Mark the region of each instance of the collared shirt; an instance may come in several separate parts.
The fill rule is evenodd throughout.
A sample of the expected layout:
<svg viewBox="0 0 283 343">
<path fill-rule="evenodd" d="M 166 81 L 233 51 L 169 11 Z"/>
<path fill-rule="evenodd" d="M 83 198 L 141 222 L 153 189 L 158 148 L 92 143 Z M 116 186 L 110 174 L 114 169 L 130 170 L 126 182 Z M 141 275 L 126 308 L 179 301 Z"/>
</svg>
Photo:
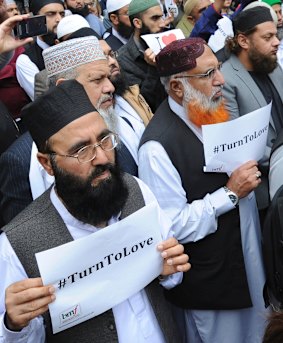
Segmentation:
<svg viewBox="0 0 283 343">
<path fill-rule="evenodd" d="M 112 28 L 112 32 L 113 36 L 114 36 L 120 40 L 123 44 L 126 44 L 128 41 L 129 40 L 120 35 L 118 31 L 114 28 Z"/>
<path fill-rule="evenodd" d="M 38 150 L 36 145 L 33 141 L 32 146 L 29 173 L 29 182 L 33 200 L 37 198 L 47 190 L 54 182 L 54 176 L 49 175 L 45 170 L 38 160 L 37 157 Z"/>
<path fill-rule="evenodd" d="M 34 80 L 35 76 L 39 71 L 38 67 L 34 64 L 26 54 L 21 54 L 18 58 L 16 62 L 16 73 L 17 79 L 20 85 L 25 91 L 27 93 L 31 100 L 34 100 Z M 40 37 L 36 37 L 36 43 L 39 47 L 43 49 L 43 50 L 49 47 L 49 45 L 44 42 L 38 38 Z"/>
<path fill-rule="evenodd" d="M 214 233 L 217 229 L 217 217 L 231 210 L 234 206 L 222 187 L 211 194 L 207 194 L 203 199 L 196 200 L 189 204 L 187 201 L 187 195 L 182 185 L 182 181 L 178 172 L 172 163 L 167 153 L 161 144 L 155 141 L 149 141 L 142 145 L 138 152 L 139 164 L 139 177 L 148 185 L 155 195 L 158 200 L 160 206 L 169 216 L 173 223 L 175 235 L 180 242 L 185 243 L 200 240 L 209 234 Z M 183 107 L 176 103 L 173 99 L 169 97 L 169 105 L 172 111 L 182 119 L 202 142 L 202 135 L 201 130 L 188 120 L 186 113 Z"/>
<path fill-rule="evenodd" d="M 140 291 L 112 309 L 114 315 L 119 341 L 119 343 L 166 343 L 154 313 L 144 290 Z M 14 332 L 10 331 L 5 327 L 3 319 L 5 312 L 5 289 L 11 284 L 17 281 L 28 278 L 19 260 L 11 246 L 5 234 L 0 235 L 0 262 L 1 278 L 0 282 L 1 286 L 0 291 L 0 343 L 43 343 L 45 340 L 45 332 L 43 324 L 43 320 L 41 316 L 32 320 L 29 325 L 19 332 Z M 83 223 L 78 220 L 71 215 L 60 200 L 53 189 L 50 196 L 51 201 L 62 218 L 70 233 L 74 239 L 79 239 L 99 230 L 99 229 L 91 225 Z M 144 183 L 137 179 L 141 189 L 146 205 L 156 200 L 152 193 Z M 182 273 L 178 273 L 171 276 L 165 281 L 164 285 L 167 289 L 173 287 L 182 280 Z M 164 222 L 162 236 L 165 237 L 172 234 L 170 231 L 171 225 L 170 220 L 164 216 L 163 221 Z M 118 221 L 118 218 L 113 217 L 109 222 L 110 225 Z"/>
<path fill-rule="evenodd" d="M 137 165 L 138 159 L 137 155 L 139 143 L 142 135 L 145 128 L 144 124 L 142 120 L 132 106 L 125 100 L 121 96 L 115 95 L 115 112 L 118 116 L 119 136 L 130 152 Z"/>
</svg>

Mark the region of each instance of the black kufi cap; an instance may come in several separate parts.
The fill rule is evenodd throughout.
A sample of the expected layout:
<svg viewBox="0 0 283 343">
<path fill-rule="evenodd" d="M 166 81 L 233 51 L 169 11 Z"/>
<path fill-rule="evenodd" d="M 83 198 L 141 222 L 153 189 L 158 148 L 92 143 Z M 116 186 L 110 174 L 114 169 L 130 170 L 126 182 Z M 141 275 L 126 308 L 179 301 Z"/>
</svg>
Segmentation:
<svg viewBox="0 0 283 343">
<path fill-rule="evenodd" d="M 246 32 L 254 28 L 255 26 L 260 24 L 266 22 L 270 21 L 273 22 L 273 19 L 270 12 L 270 9 L 261 6 L 258 6 L 245 10 L 239 13 L 233 20 L 233 30 L 235 35 L 239 32 Z"/>
<path fill-rule="evenodd" d="M 63 1 L 61 0 L 30 0 L 29 9 L 34 15 L 38 14 L 41 8 L 49 4 L 55 3 L 60 4 L 64 7 Z"/>
<path fill-rule="evenodd" d="M 78 38 L 86 37 L 89 36 L 93 36 L 100 40 L 103 38 L 95 32 L 92 28 L 85 27 L 85 28 L 78 29 L 78 30 L 72 33 L 68 36 L 67 40 Z"/>
<path fill-rule="evenodd" d="M 33 102 L 24 107 L 22 111 L 22 118 L 33 139 L 38 147 L 42 146 L 45 142 L 49 138 L 71 122 L 87 114 L 96 110 L 90 101 L 86 92 L 81 84 L 75 80 L 66 80 L 58 86 L 54 87 Z"/>
</svg>

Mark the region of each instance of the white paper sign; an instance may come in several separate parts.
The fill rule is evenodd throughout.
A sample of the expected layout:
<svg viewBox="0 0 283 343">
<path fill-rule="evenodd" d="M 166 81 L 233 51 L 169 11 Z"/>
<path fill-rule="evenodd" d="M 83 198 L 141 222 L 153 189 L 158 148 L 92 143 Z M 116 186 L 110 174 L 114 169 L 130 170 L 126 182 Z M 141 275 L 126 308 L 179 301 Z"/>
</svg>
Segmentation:
<svg viewBox="0 0 283 343">
<path fill-rule="evenodd" d="M 230 173 L 242 164 L 250 160 L 259 160 L 263 157 L 266 147 L 267 137 L 271 111 L 271 103 L 264 107 L 242 116 L 234 120 L 223 123 L 202 126 L 203 142 L 206 166 L 204 168 L 204 172 L 225 172 Z"/>
<path fill-rule="evenodd" d="M 216 52 L 225 46 L 225 41 L 228 36 L 233 37 L 234 35 L 233 29 L 232 22 L 227 16 L 224 16 L 224 17 L 219 20 L 218 20 L 217 24 L 218 28 L 213 35 L 211 35 L 208 42 L 208 46 L 215 52 Z"/>
<path fill-rule="evenodd" d="M 125 300 L 142 289 L 161 273 L 163 260 L 156 247 L 162 240 L 160 232 L 163 230 L 160 210 L 156 202 L 148 205 L 121 221 L 88 236 L 43 252 L 37 253 L 36 257 L 42 279 L 44 284 L 53 284 L 56 288 L 56 300 L 49 307 L 52 322 L 53 334 L 78 324 L 104 312 Z"/>
<path fill-rule="evenodd" d="M 175 17 L 173 18 L 177 18 L 178 14 L 179 13 L 178 8 L 175 2 L 173 1 L 175 0 L 165 0 L 165 5 L 168 15 L 169 13 L 171 14 Z"/>
<path fill-rule="evenodd" d="M 153 34 L 142 35 L 141 38 L 143 38 L 147 44 L 153 51 L 156 55 L 166 46 L 173 41 L 185 38 L 185 37 L 181 29 L 172 29 L 174 30 L 169 30 L 161 33 Z"/>
</svg>

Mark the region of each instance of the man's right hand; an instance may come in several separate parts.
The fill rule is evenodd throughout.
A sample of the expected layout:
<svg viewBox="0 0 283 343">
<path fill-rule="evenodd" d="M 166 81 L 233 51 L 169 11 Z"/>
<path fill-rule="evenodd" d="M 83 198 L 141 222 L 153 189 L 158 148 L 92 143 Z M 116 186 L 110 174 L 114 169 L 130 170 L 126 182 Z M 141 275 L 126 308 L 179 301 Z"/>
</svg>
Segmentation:
<svg viewBox="0 0 283 343">
<path fill-rule="evenodd" d="M 30 278 L 15 283 L 9 286 L 6 290 L 5 298 L 6 310 L 6 328 L 12 331 L 19 331 L 28 325 L 31 320 L 47 311 L 48 309 L 48 305 L 55 300 L 55 289 L 52 285 L 44 286 L 41 278 Z"/>
<path fill-rule="evenodd" d="M 235 170 L 231 175 L 226 185 L 230 190 L 237 194 L 238 198 L 242 198 L 246 196 L 258 186 L 261 181 L 260 177 L 262 173 L 258 169 L 258 163 L 252 160 L 245 163 Z"/>
<path fill-rule="evenodd" d="M 146 62 L 148 64 L 152 66 L 156 66 L 156 62 L 155 58 L 156 56 L 154 52 L 152 51 L 153 50 L 149 48 L 144 51 L 144 59 Z"/>
</svg>

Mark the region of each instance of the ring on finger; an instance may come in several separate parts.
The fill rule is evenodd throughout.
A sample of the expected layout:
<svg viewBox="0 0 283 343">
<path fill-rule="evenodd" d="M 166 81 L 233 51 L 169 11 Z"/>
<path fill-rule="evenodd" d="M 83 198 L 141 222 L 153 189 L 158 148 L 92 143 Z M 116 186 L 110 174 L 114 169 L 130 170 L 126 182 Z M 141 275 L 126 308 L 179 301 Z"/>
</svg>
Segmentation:
<svg viewBox="0 0 283 343">
<path fill-rule="evenodd" d="M 256 179 L 259 179 L 261 177 L 261 173 L 258 171 L 255 173 Z"/>
</svg>

